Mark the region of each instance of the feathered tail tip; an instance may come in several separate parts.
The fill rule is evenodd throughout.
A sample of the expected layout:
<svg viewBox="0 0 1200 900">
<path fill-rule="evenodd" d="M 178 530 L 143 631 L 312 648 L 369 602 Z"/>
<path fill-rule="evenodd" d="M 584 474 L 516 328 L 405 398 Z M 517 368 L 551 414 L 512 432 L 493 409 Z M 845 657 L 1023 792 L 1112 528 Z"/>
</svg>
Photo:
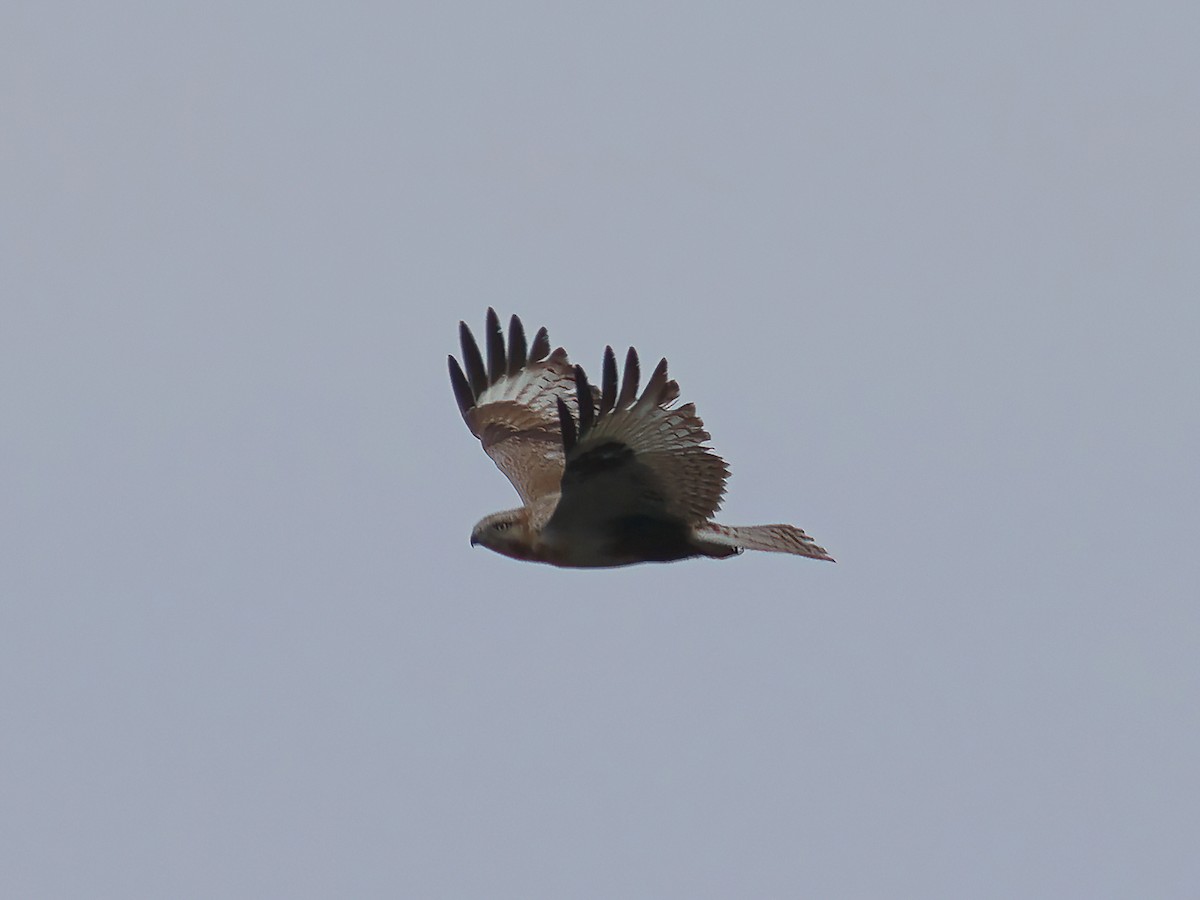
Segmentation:
<svg viewBox="0 0 1200 900">
<path fill-rule="evenodd" d="M 696 536 L 702 544 L 713 545 L 713 549 L 731 548 L 788 553 L 831 562 L 835 561 L 823 548 L 819 546 L 802 530 L 794 526 L 783 524 L 744 526 L 736 527 L 709 523 L 696 529 Z"/>
</svg>

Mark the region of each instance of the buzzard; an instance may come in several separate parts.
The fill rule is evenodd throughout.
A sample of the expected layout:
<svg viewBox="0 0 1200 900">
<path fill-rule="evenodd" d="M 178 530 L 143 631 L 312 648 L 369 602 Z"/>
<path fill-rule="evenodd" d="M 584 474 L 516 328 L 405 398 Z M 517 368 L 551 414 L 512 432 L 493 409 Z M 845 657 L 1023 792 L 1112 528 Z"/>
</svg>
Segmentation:
<svg viewBox="0 0 1200 900">
<path fill-rule="evenodd" d="M 705 443 L 710 438 L 692 403 L 674 407 L 680 392 L 676 382 L 668 379 L 666 358 L 660 361 L 639 395 L 640 366 L 636 350 L 628 349 L 620 379 L 613 348 L 605 348 L 600 386 L 591 385 L 582 367 L 571 365 L 563 348 L 551 350 L 547 330 L 541 327 L 529 344 L 519 317 L 511 317 L 507 345 L 495 310 L 488 308 L 486 320 L 486 363 L 467 324 L 459 322 L 463 365 L 450 355 L 449 370 L 454 392 L 465 423 L 520 495 L 523 506 L 485 516 L 473 529 L 470 541 L 512 558 L 566 567 L 608 567 L 700 557 L 727 558 L 747 549 L 780 552 L 832 561 L 801 529 L 784 524 L 731 527 L 711 521 L 724 493 L 728 467 Z"/>
</svg>

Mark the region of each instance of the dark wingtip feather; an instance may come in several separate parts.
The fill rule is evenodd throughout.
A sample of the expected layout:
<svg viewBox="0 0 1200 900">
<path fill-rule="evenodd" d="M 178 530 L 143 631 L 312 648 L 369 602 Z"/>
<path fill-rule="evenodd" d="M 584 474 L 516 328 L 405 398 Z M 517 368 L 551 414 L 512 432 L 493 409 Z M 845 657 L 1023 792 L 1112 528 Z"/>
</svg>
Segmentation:
<svg viewBox="0 0 1200 900">
<path fill-rule="evenodd" d="M 544 359 L 550 354 L 551 348 L 547 328 L 541 327 L 536 334 L 529 351 L 529 362 L 538 362 Z"/>
<path fill-rule="evenodd" d="M 595 408 L 593 394 L 582 366 L 576 365 L 574 369 L 577 398 L 579 409 L 579 436 L 581 437 L 587 434 L 593 426 L 595 418 Z"/>
<path fill-rule="evenodd" d="M 506 374 L 507 365 L 504 339 L 499 320 L 494 308 L 488 307 L 486 319 L 487 367 L 489 384 L 493 384 Z"/>
<path fill-rule="evenodd" d="M 449 373 L 456 399 L 461 412 L 464 417 L 475 404 L 475 396 L 457 360 L 451 354 L 448 358 Z"/>
<path fill-rule="evenodd" d="M 615 356 L 611 347 L 606 345 L 603 362 L 602 386 L 599 416 L 602 417 L 612 411 L 616 403 L 618 383 Z"/>
<path fill-rule="evenodd" d="M 659 398 L 659 405 L 665 405 L 677 399 L 680 395 L 680 389 L 677 381 L 673 380 L 667 381 Z"/>
<path fill-rule="evenodd" d="M 476 399 L 488 386 L 487 375 L 478 346 L 472 333 L 465 322 L 460 322 L 460 340 L 463 352 L 463 361 L 468 381 Z"/>
<path fill-rule="evenodd" d="M 617 401 L 617 409 L 626 409 L 636 398 L 640 377 L 640 367 L 636 348 L 630 347 L 627 352 L 619 397 Z"/>
<path fill-rule="evenodd" d="M 661 403 L 663 395 L 668 390 L 667 371 L 667 360 L 663 358 L 656 367 L 649 380 L 642 394 L 643 398 L 648 398 L 657 405 Z"/>
<path fill-rule="evenodd" d="M 526 338 L 522 322 L 517 315 L 513 315 L 510 320 L 509 326 L 508 375 L 514 375 L 526 366 L 527 359 L 527 349 Z"/>
<path fill-rule="evenodd" d="M 567 454 L 573 449 L 577 442 L 577 435 L 575 423 L 568 408 L 560 396 L 556 400 L 564 450 Z"/>
</svg>

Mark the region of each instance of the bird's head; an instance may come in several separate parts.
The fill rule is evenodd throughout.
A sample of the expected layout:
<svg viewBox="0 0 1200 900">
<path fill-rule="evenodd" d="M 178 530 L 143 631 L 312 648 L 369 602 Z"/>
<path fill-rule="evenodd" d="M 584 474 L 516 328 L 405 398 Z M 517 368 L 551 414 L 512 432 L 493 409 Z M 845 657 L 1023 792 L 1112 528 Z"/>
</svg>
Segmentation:
<svg viewBox="0 0 1200 900">
<path fill-rule="evenodd" d="M 522 508 L 495 513 L 486 517 L 476 524 L 471 535 L 471 546 L 482 545 L 495 552 L 517 559 L 527 560 L 532 558 L 534 544 L 528 509 Z"/>
</svg>

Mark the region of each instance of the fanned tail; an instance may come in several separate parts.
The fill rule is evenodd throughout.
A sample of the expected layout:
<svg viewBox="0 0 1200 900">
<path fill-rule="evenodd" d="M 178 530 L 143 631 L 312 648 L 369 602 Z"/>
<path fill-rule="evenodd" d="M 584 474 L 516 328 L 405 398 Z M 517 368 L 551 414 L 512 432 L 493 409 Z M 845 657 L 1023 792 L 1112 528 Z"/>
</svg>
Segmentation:
<svg viewBox="0 0 1200 900">
<path fill-rule="evenodd" d="M 788 553 L 833 562 L 833 558 L 801 529 L 787 524 L 777 524 L 733 527 L 710 522 L 695 528 L 694 537 L 698 547 L 705 555 L 722 558 L 746 549 L 763 551 Z"/>
</svg>

